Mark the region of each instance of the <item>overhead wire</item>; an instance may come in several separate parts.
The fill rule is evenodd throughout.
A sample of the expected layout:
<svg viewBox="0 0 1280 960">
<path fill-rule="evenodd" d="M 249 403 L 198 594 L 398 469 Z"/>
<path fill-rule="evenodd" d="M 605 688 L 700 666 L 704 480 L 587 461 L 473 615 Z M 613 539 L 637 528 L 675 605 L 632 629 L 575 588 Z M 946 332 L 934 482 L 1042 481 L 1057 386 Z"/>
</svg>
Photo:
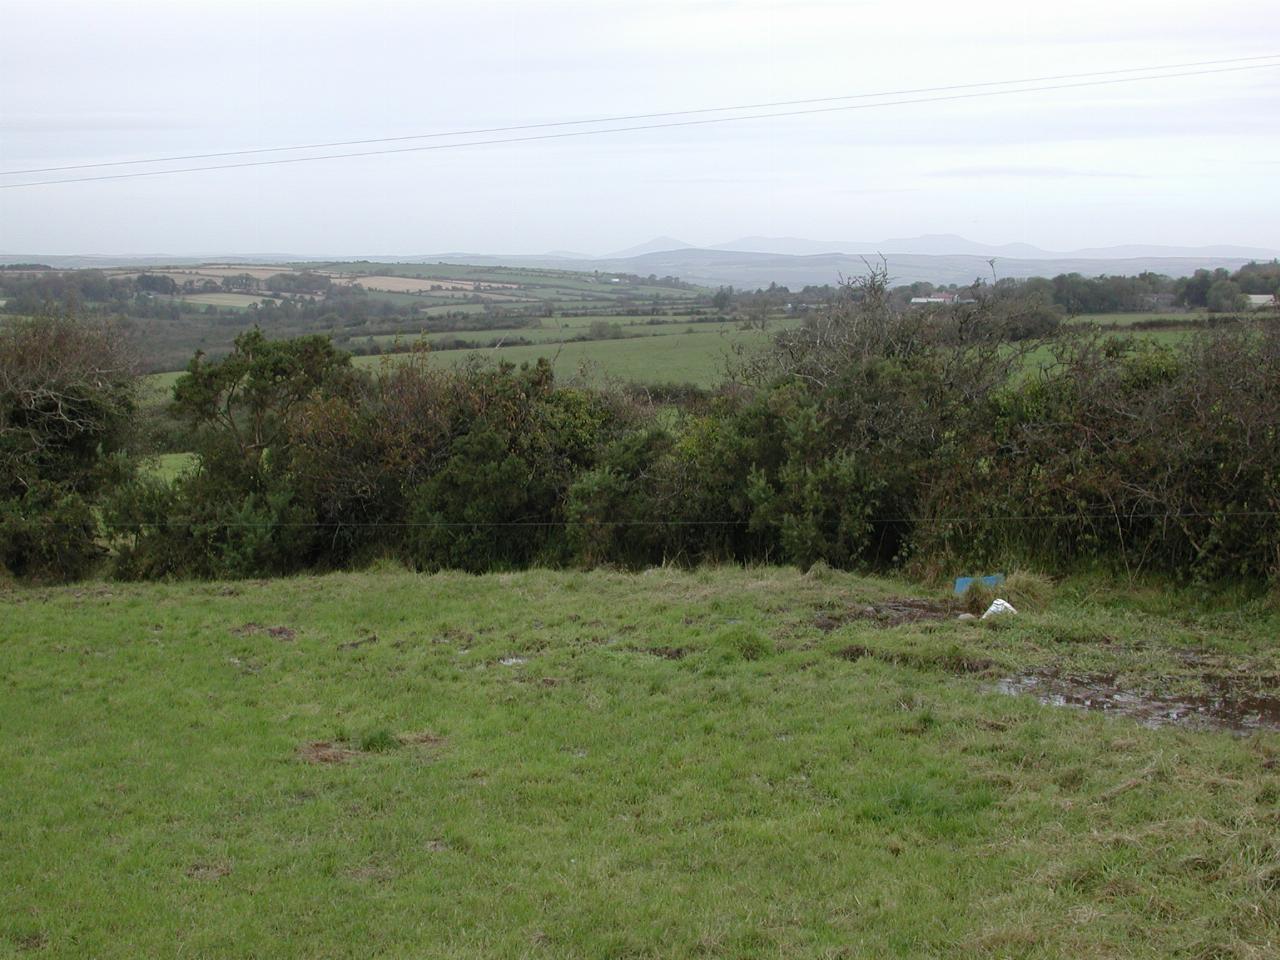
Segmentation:
<svg viewBox="0 0 1280 960">
<path fill-rule="evenodd" d="M 661 129 L 669 129 L 754 120 L 813 115 L 939 102 L 947 102 L 1039 92 L 1092 87 L 1236 72 L 1280 67 L 1280 54 L 1271 62 L 1136 76 L 1117 77 L 993 90 L 985 89 L 963 93 L 821 107 L 664 122 L 499 138 L 295 157 L 255 160 L 232 163 L 0 184 L 0 190 L 137 178 L 364 157 L 543 141 Z"/>
<path fill-rule="evenodd" d="M 714 107 L 609 116 L 395 136 L 322 142 L 316 143 L 98 162 L 0 171 L 0 176 L 7 176 L 206 159 L 300 150 L 318 149 L 499 133 L 577 125 L 588 125 L 693 115 L 912 95 L 969 89 L 1071 80 L 1127 74 L 1186 69 L 1280 59 L 1280 54 L 1273 54 L 1117 69 L 903 89 L 867 93 L 751 103 Z"/>
</svg>

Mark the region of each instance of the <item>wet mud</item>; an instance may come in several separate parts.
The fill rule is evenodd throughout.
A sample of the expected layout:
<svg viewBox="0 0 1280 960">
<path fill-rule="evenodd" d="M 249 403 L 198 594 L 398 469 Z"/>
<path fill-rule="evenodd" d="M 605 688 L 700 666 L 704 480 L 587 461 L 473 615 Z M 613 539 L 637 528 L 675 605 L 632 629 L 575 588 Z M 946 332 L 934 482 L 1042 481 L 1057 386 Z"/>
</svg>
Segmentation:
<svg viewBox="0 0 1280 960">
<path fill-rule="evenodd" d="M 858 605 L 844 610 L 823 612 L 814 619 L 813 624 L 825 633 L 851 622 L 862 622 L 885 627 L 890 627 L 925 621 L 939 621 L 949 619 L 955 615 L 955 605 L 925 599 L 905 598 L 884 601 L 876 604 Z"/>
<path fill-rule="evenodd" d="M 1239 733 L 1248 733 L 1261 730 L 1280 731 L 1280 690 L 1274 683 L 1268 687 L 1245 675 L 1206 675 L 1199 678 L 1205 692 L 1199 695 L 1142 693 L 1127 689 L 1119 683 L 1116 674 L 1080 674 L 1046 671 L 1005 677 L 995 682 L 992 689 L 1003 694 L 1033 696 L 1043 704 L 1090 710 L 1128 718 L 1148 727 L 1180 727 L 1227 730 Z"/>
</svg>

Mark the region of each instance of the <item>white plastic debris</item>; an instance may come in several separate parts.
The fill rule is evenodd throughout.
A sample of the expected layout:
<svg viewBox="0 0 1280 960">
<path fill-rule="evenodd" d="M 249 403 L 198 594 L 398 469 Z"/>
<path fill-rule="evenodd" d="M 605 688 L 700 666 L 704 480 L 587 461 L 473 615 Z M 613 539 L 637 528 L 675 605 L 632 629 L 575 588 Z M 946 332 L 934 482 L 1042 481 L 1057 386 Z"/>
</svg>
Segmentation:
<svg viewBox="0 0 1280 960">
<path fill-rule="evenodd" d="M 1006 614 L 1017 614 L 1016 609 L 1009 603 L 1002 599 L 995 599 L 982 616 L 984 620 L 997 615 Z"/>
</svg>

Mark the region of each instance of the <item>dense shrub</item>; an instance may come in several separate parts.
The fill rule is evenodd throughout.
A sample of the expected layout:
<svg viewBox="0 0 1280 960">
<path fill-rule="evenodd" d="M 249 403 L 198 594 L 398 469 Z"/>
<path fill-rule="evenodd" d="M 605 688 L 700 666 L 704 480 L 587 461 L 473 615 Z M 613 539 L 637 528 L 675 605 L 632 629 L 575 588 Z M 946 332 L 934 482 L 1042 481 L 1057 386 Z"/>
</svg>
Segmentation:
<svg viewBox="0 0 1280 960">
<path fill-rule="evenodd" d="M 289 341 L 271 341 L 256 331 L 238 337 L 232 355 L 211 363 L 198 353 L 174 388 L 173 414 L 187 423 L 200 461 L 199 469 L 167 486 L 142 479 L 120 491 L 107 506 L 108 523 L 121 534 L 116 550 L 118 575 L 135 578 L 165 576 L 242 576 L 284 573 L 327 562 L 315 508 L 299 495 L 299 483 L 293 467 L 291 425 L 297 411 L 310 401 L 355 397 L 358 383 L 348 355 L 336 352 L 325 337 L 307 337 Z"/>
<path fill-rule="evenodd" d="M 101 557 L 97 523 L 90 501 L 83 495 L 58 484 L 38 482 L 18 497 L 0 500 L 0 570 L 17 577 L 44 580 L 71 580 L 87 575 Z"/>
<path fill-rule="evenodd" d="M 993 559 L 1021 556 L 1060 566 L 1079 560 L 1098 561 L 1129 569 L 1156 567 L 1183 576 L 1260 578 L 1280 571 L 1280 333 L 1273 328 L 1236 328 L 1198 336 L 1178 349 L 1109 343 L 1090 338 L 1058 345 L 1058 364 L 1002 393 L 990 435 L 972 441 L 973 470 L 943 470 L 923 509 L 933 517 L 1010 517 L 1009 521 L 948 521 L 921 530 L 917 539 L 923 552 Z"/>
<path fill-rule="evenodd" d="M 845 288 L 834 305 L 775 337 L 773 348 L 737 367 L 735 382 L 683 408 L 656 408 L 649 397 L 557 384 L 548 362 L 432 368 L 419 353 L 364 375 L 323 338 L 273 342 L 255 331 L 223 361 L 196 358 L 176 387 L 173 413 L 184 420 L 200 465 L 170 484 L 144 479 L 120 486 L 118 426 L 129 423 L 128 401 L 76 394 L 98 440 L 66 428 L 57 415 L 9 398 L 0 454 L 12 465 L 0 515 L 0 561 L 15 573 L 75 575 L 89 569 L 100 545 L 95 511 L 106 517 L 119 576 L 248 576 L 363 563 L 389 555 L 420 569 L 496 570 L 539 564 L 615 564 L 633 568 L 661 562 L 766 561 L 838 568 L 914 565 L 923 571 L 1024 566 L 1053 572 L 1075 564 L 1164 571 L 1186 578 L 1276 579 L 1280 570 L 1280 329 L 1242 322 L 1203 332 L 1173 348 L 1073 331 L 1043 342 L 1024 338 L 1038 321 L 1015 301 L 998 299 L 936 312 L 895 310 L 881 275 Z M 53 516 L 60 536 L 41 538 L 36 524 Z M 48 442 L 28 443 L 40 418 Z"/>
<path fill-rule="evenodd" d="M 121 335 L 108 325 L 81 323 L 70 316 L 47 316 L 35 319 L 8 321 L 0 329 L 0 565 L 14 575 L 65 580 L 86 574 L 102 551 L 93 507 L 105 491 L 123 481 L 129 472 L 129 461 L 122 455 L 132 428 L 136 383 Z"/>
</svg>

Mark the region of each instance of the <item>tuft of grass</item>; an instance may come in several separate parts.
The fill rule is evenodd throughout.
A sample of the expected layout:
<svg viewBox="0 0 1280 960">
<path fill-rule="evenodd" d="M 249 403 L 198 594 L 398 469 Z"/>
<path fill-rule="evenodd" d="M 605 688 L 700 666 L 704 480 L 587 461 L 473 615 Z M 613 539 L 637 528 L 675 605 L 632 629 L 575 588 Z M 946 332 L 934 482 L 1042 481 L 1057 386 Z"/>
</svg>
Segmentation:
<svg viewBox="0 0 1280 960">
<path fill-rule="evenodd" d="M 979 616 L 985 612 L 998 595 L 997 589 L 990 588 L 976 579 L 969 586 L 962 597 L 961 601 L 966 611 Z"/>
<path fill-rule="evenodd" d="M 720 632 L 715 639 L 716 646 L 732 658 L 753 661 L 763 659 L 773 651 L 772 645 L 759 631 L 743 625 L 735 625 Z"/>
<path fill-rule="evenodd" d="M 384 727 L 380 727 L 363 734 L 359 741 L 359 747 L 362 752 L 379 753 L 386 752 L 397 749 L 401 745 L 401 741 L 388 729 Z"/>
<path fill-rule="evenodd" d="M 837 577 L 837 572 L 823 560 L 819 560 L 810 565 L 803 575 L 808 579 L 820 582 L 829 582 Z"/>
<path fill-rule="evenodd" d="M 1008 575 L 996 592 L 1021 612 L 1042 611 L 1048 607 L 1053 597 L 1054 590 L 1051 580 L 1043 575 L 1023 570 L 1015 570 Z"/>
<path fill-rule="evenodd" d="M 1042 611 L 1048 606 L 1053 596 L 1052 582 L 1045 576 L 1027 571 L 1016 570 L 1006 576 L 1005 581 L 995 588 L 988 587 L 979 581 L 973 581 L 961 599 L 962 604 L 967 611 L 976 615 L 984 613 L 995 599 L 1002 598 L 1011 604 L 1020 612 Z"/>
</svg>

